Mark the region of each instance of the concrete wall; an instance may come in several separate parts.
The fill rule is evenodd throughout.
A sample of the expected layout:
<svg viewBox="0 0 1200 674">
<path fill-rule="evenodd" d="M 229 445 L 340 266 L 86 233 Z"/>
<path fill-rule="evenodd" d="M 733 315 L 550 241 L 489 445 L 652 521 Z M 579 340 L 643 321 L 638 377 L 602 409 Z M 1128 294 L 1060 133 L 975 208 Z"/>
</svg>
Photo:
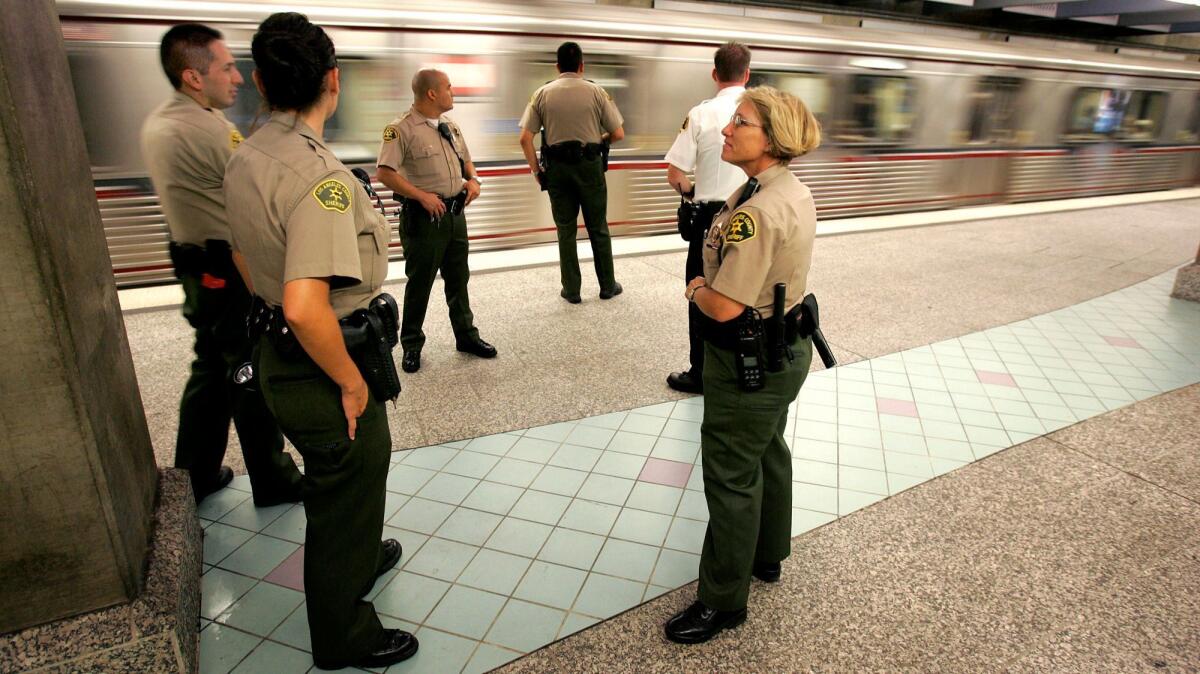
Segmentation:
<svg viewBox="0 0 1200 674">
<path fill-rule="evenodd" d="M 100 221 L 57 18 L 52 0 L 6 2 L 0 16 L 0 533 L 0 633 L 129 600 L 140 591 L 156 483 L 156 471 Z"/>
</svg>

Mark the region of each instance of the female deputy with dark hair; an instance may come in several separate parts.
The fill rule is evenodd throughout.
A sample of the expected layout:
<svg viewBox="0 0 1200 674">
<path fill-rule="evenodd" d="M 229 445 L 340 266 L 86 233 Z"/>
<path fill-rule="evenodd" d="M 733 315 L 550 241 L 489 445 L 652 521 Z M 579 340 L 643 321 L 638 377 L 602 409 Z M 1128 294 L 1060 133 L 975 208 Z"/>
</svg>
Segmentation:
<svg viewBox="0 0 1200 674">
<path fill-rule="evenodd" d="M 697 601 L 665 624 L 666 637 L 681 644 L 701 643 L 745 620 L 751 575 L 769 583 L 779 579 L 782 560 L 790 554 L 791 504 L 791 454 L 784 436 L 788 409 L 806 378 L 812 355 L 812 339 L 800 334 L 795 308 L 804 297 L 816 226 L 815 206 L 809 190 L 789 171 L 789 161 L 818 147 L 820 139 L 819 123 L 797 97 L 769 87 L 746 89 L 729 124 L 723 130 L 722 160 L 740 167 L 751 179 L 728 199 L 710 227 L 703 252 L 704 275 L 688 282 L 685 295 L 706 317 L 701 328 L 706 342 L 703 373 L 704 412 L 701 430 L 702 471 L 710 518 L 701 553 Z M 785 284 L 779 303 L 775 285 Z"/>
<path fill-rule="evenodd" d="M 417 640 L 407 632 L 383 628 L 373 606 L 363 599 L 378 576 L 398 563 L 402 550 L 396 540 L 381 541 L 391 434 L 383 404 L 369 389 L 345 345 L 338 320 L 370 305 L 386 276 L 388 231 L 385 219 L 373 209 L 365 190 L 322 141 L 323 126 L 337 108 L 341 88 L 333 43 L 322 29 L 296 13 L 276 13 L 263 21 L 253 39 L 254 83 L 272 110 L 269 121 L 241 145 L 228 164 L 224 184 L 227 210 L 236 248 L 244 255 L 255 294 L 267 305 L 267 330 L 258 343 L 256 369 L 264 397 L 285 434 L 305 457 L 304 502 L 307 520 L 304 577 L 313 659 L 319 669 L 383 666 L 409 658 L 417 651 Z"/>
</svg>

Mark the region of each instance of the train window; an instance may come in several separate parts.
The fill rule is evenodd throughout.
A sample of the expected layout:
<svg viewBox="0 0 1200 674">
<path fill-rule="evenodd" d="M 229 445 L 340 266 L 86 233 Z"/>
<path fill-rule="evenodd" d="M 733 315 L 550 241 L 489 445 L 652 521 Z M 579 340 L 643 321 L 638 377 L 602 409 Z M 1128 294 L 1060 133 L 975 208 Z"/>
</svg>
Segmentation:
<svg viewBox="0 0 1200 674">
<path fill-rule="evenodd" d="M 823 75 L 814 73 L 756 70 L 752 69 L 748 87 L 768 85 L 793 94 L 800 98 L 823 126 L 827 123 L 830 95 L 830 87 L 827 78 Z"/>
<path fill-rule="evenodd" d="M 1113 136 L 1121 127 L 1124 114 L 1130 99 L 1130 92 L 1113 89 L 1091 88 L 1081 88 L 1076 91 L 1069 112 L 1065 140 L 1101 140 Z"/>
<path fill-rule="evenodd" d="M 1118 135 L 1122 138 L 1128 140 L 1152 140 L 1157 137 L 1165 111 L 1168 96 L 1164 92 L 1148 91 L 1132 91 L 1125 109 Z"/>
<path fill-rule="evenodd" d="M 869 75 L 854 75 L 852 79 L 849 118 L 834 123 L 834 139 L 845 143 L 900 143 L 907 139 L 912 129 L 914 114 L 915 85 L 910 79 L 897 76 Z"/>
<path fill-rule="evenodd" d="M 1017 78 L 997 76 L 985 76 L 980 79 L 970 99 L 970 116 L 968 122 L 968 143 L 1008 143 L 1014 140 L 1016 129 L 1017 100 L 1023 81 Z"/>
</svg>

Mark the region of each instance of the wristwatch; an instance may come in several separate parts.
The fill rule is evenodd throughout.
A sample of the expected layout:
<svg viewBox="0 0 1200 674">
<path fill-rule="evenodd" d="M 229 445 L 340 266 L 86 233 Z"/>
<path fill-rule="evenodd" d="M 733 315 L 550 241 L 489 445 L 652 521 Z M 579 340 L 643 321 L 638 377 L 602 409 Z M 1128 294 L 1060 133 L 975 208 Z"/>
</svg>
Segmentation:
<svg viewBox="0 0 1200 674">
<path fill-rule="evenodd" d="M 478 185 L 482 186 L 482 182 L 480 178 L 476 175 L 477 176 L 472 176 L 468 178 L 467 177 L 467 181 L 475 181 Z"/>
<path fill-rule="evenodd" d="M 689 302 L 695 302 L 694 297 L 699 288 L 707 286 L 701 285 L 699 286 L 695 286 L 691 288 L 689 293 L 687 293 L 687 298 Z"/>
</svg>

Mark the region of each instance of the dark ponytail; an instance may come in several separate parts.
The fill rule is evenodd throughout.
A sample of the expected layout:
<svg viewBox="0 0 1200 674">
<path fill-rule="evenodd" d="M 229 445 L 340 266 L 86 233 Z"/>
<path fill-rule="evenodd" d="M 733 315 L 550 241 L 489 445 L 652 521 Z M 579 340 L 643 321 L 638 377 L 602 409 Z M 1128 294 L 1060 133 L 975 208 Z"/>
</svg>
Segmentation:
<svg viewBox="0 0 1200 674">
<path fill-rule="evenodd" d="M 289 12 L 273 14 L 263 21 L 252 41 L 252 53 L 268 105 L 273 109 L 286 110 L 306 110 L 316 103 L 323 91 L 325 74 L 337 66 L 333 43 L 322 28 L 308 21 L 307 17 L 299 13 Z"/>
</svg>

